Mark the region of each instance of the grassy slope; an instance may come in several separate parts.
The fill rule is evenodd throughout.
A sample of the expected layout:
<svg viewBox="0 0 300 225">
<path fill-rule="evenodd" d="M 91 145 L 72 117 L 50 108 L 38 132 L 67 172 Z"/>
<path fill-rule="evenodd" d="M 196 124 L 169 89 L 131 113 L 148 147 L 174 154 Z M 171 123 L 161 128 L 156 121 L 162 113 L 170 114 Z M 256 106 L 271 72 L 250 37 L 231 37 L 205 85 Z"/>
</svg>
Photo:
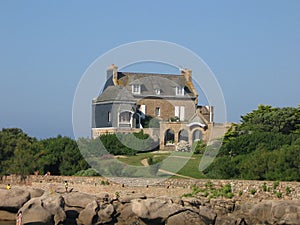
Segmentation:
<svg viewBox="0 0 300 225">
<path fill-rule="evenodd" d="M 163 164 L 163 169 L 173 172 L 176 172 L 176 167 L 179 165 L 183 165 L 183 166 L 177 173 L 181 175 L 187 176 L 199 179 L 204 177 L 203 172 L 202 174 L 199 170 L 199 165 L 202 155 L 196 154 L 191 155 L 190 153 L 178 152 L 172 152 L 172 154 L 168 153 L 169 152 L 163 153 L 153 153 L 150 152 L 146 153 L 140 153 L 134 156 L 129 156 L 126 158 L 121 158 L 117 159 L 127 164 L 137 166 L 142 166 L 141 160 L 145 159 L 146 158 L 153 157 L 156 162 L 162 161 L 165 160 Z M 185 157 L 191 157 L 189 160 Z"/>
</svg>

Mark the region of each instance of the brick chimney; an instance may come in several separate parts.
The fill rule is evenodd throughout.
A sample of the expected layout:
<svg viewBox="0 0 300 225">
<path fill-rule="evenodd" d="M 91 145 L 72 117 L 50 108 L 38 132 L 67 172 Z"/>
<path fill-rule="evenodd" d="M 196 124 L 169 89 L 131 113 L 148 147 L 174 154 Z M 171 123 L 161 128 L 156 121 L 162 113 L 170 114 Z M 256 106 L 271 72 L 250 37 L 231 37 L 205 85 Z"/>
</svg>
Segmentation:
<svg viewBox="0 0 300 225">
<path fill-rule="evenodd" d="M 192 80 L 192 70 L 191 70 L 187 68 L 183 69 L 180 69 L 181 75 L 183 75 L 185 77 L 186 81 L 191 82 Z"/>
<path fill-rule="evenodd" d="M 112 77 L 113 82 L 115 86 L 118 85 L 118 67 L 116 65 L 112 64 L 112 65 L 108 67 L 107 72 L 107 80 L 111 78 Z"/>
</svg>

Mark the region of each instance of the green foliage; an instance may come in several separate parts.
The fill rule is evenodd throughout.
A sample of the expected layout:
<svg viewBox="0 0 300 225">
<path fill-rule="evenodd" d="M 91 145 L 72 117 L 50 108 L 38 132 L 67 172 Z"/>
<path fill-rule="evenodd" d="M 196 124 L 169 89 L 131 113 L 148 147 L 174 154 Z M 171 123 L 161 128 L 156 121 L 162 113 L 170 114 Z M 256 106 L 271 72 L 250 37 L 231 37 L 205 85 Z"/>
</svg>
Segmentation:
<svg viewBox="0 0 300 225">
<path fill-rule="evenodd" d="M 265 192 L 269 191 L 268 190 L 268 188 L 265 181 L 262 186 L 262 190 Z"/>
<path fill-rule="evenodd" d="M 228 179 L 244 179 L 267 180 L 275 180 L 300 181 L 300 107 L 296 108 L 287 107 L 285 108 L 274 108 L 267 106 L 260 105 L 257 110 L 251 112 L 242 117 L 241 124 L 233 124 L 224 137 L 223 144 L 217 157 L 211 165 L 203 172 L 208 178 Z"/>
<path fill-rule="evenodd" d="M 107 180 L 101 180 L 100 185 L 110 185 L 110 182 Z"/>
<path fill-rule="evenodd" d="M 143 128 L 158 128 L 160 127 L 159 122 L 161 121 L 157 118 L 155 118 L 149 115 L 146 115 L 144 120 L 143 118 L 141 121 L 141 123 Z"/>
<path fill-rule="evenodd" d="M 96 170 L 92 168 L 89 168 L 85 170 L 81 170 L 75 173 L 74 175 L 77 176 L 99 176 L 99 174 Z"/>
<path fill-rule="evenodd" d="M 153 139 L 149 137 L 149 135 L 143 133 L 143 129 L 139 133 L 127 134 L 118 133 L 116 134 L 107 134 L 103 135 L 98 138 L 101 142 L 98 146 L 94 144 L 94 146 L 99 153 L 99 148 L 101 144 L 102 148 L 100 152 L 103 154 L 107 152 L 114 155 L 135 155 L 137 152 L 142 151 L 147 151 L 152 150 L 155 148 L 155 144 Z M 98 141 L 95 142 L 99 142 L 99 140 Z M 90 141 L 93 142 L 95 141 Z"/>
<path fill-rule="evenodd" d="M 274 181 L 273 184 L 273 190 L 276 190 L 279 185 L 279 181 Z"/>
<path fill-rule="evenodd" d="M 256 192 L 256 191 L 253 187 L 251 190 L 250 188 L 250 192 L 253 196 Z"/>
<path fill-rule="evenodd" d="M 279 191 L 277 192 L 276 193 L 277 198 L 282 198 L 282 193 Z"/>
<path fill-rule="evenodd" d="M 286 195 L 289 195 L 291 193 L 291 189 L 288 185 L 285 190 L 286 190 Z"/>
<path fill-rule="evenodd" d="M 214 189 L 213 184 L 211 181 L 209 181 L 205 183 L 205 187 L 210 190 L 213 190 Z"/>
<path fill-rule="evenodd" d="M 194 153 L 195 154 L 202 154 L 204 153 L 206 148 L 206 144 L 201 140 L 200 141 L 194 142 L 192 146 L 192 150 Z"/>
<path fill-rule="evenodd" d="M 212 198 L 223 197 L 227 198 L 231 198 L 235 195 L 234 194 L 232 191 L 231 185 L 230 184 L 226 184 L 222 187 L 218 189 L 215 189 L 212 183 L 213 182 L 208 181 L 205 185 L 205 189 L 201 189 L 195 185 L 192 186 L 192 192 L 190 193 L 185 194 L 181 197 L 194 197 L 198 195 L 200 193 L 202 193 L 202 196 Z"/>
<path fill-rule="evenodd" d="M 0 174 L 12 174 L 27 175 L 31 174 L 35 171 L 38 171 L 42 174 L 48 171 L 55 175 L 71 175 L 83 169 L 87 169 L 88 165 L 85 161 L 80 153 L 75 141 L 67 137 L 58 136 L 55 138 L 44 139 L 39 141 L 35 138 L 30 137 L 20 129 L 16 128 L 10 128 L 0 130 Z"/>
</svg>

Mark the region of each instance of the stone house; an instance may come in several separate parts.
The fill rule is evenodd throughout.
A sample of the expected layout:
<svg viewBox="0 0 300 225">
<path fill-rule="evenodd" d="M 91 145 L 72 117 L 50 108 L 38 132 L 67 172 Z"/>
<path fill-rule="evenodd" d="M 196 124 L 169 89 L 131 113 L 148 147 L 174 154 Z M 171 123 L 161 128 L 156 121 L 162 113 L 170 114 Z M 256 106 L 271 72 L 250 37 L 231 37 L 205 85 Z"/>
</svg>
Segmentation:
<svg viewBox="0 0 300 225">
<path fill-rule="evenodd" d="M 107 71 L 107 80 L 101 94 L 92 100 L 92 139 L 103 134 L 119 132 L 126 133 L 139 132 L 142 128 L 145 133 L 150 135 L 158 144 L 160 149 L 174 149 L 177 143 L 182 140 L 187 141 L 190 145 L 197 140 L 208 140 L 210 130 L 213 124 L 213 107 L 209 106 L 198 106 L 198 94 L 192 79 L 192 71 L 188 69 L 181 69 L 180 75 L 170 74 L 162 74 L 119 72 L 117 66 L 111 65 Z"/>
</svg>

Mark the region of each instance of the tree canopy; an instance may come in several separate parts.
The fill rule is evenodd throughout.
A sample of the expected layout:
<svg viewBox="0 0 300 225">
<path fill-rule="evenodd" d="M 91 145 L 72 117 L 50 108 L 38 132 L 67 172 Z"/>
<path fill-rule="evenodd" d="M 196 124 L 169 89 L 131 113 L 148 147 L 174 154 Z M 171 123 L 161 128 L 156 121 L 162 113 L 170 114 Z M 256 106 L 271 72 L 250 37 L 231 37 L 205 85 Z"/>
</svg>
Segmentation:
<svg viewBox="0 0 300 225">
<path fill-rule="evenodd" d="M 50 138 L 42 140 L 38 140 L 35 138 L 29 136 L 20 129 L 18 128 L 7 128 L 0 131 L 0 174 L 17 174 L 24 175 L 31 174 L 37 171 L 42 174 L 48 171 L 56 175 L 72 175 L 77 172 L 88 168 L 89 167 L 80 153 L 80 152 L 75 141 L 68 137 L 63 137 L 59 135 L 55 138 Z"/>
<path fill-rule="evenodd" d="M 280 108 L 274 108 L 268 105 L 259 105 L 257 109 L 241 117 L 241 124 L 233 124 L 226 134 L 219 155 L 209 168 L 205 172 L 207 176 L 212 178 L 235 179 L 281 180 L 294 181 L 300 181 L 300 107 L 294 108 L 290 107 Z"/>
</svg>

